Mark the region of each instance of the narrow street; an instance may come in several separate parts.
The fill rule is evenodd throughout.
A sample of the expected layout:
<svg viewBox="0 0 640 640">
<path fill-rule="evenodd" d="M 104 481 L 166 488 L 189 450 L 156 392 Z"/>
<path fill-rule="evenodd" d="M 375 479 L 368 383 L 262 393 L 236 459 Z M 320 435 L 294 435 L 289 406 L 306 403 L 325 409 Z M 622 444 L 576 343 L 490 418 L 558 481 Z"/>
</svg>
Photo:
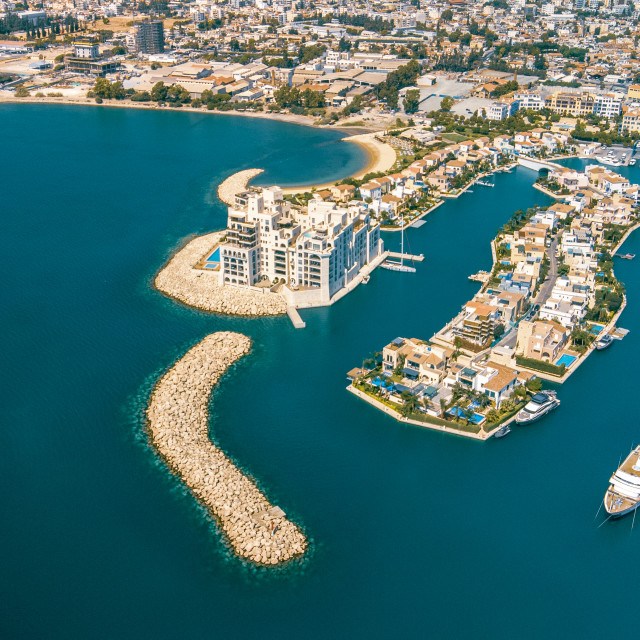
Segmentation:
<svg viewBox="0 0 640 640">
<path fill-rule="evenodd" d="M 558 276 L 558 262 L 556 254 L 557 247 L 559 240 L 559 235 L 554 237 L 546 251 L 550 264 L 548 277 L 540 287 L 538 294 L 532 301 L 532 305 L 543 306 L 550 296 Z M 498 346 L 511 348 L 515 347 L 517 340 L 517 327 L 514 327 L 503 337 Z M 522 318 L 528 320 L 537 315 L 537 312 L 533 314 L 528 313 Z"/>
<path fill-rule="evenodd" d="M 531 302 L 540 306 L 543 306 L 550 296 L 558 275 L 558 263 L 556 253 L 559 237 L 560 236 L 555 236 L 547 249 L 546 253 L 550 263 L 549 273 L 545 282 L 541 284 L 538 294 Z"/>
</svg>

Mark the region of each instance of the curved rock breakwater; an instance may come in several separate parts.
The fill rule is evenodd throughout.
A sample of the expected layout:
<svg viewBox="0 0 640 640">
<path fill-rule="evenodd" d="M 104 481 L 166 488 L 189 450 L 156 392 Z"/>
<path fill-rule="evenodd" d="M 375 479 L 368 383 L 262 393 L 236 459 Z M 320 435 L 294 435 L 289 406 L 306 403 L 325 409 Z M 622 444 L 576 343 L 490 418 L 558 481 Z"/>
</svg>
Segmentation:
<svg viewBox="0 0 640 640">
<path fill-rule="evenodd" d="M 267 289 L 252 289 L 233 286 L 219 286 L 219 272 L 196 268 L 196 265 L 209 255 L 213 248 L 226 234 L 222 231 L 197 237 L 188 243 L 184 248 L 177 252 L 167 265 L 156 276 L 154 284 L 158 290 L 190 306 L 216 313 L 250 316 L 279 315 L 286 313 L 286 301 L 280 294 L 272 292 Z"/>
<path fill-rule="evenodd" d="M 212 388 L 230 365 L 250 351 L 251 339 L 241 334 L 230 332 L 218 332 L 208 336 L 186 353 L 158 382 L 151 398 L 147 411 L 148 424 L 152 443 L 174 473 L 179 476 L 199 500 L 216 517 L 237 555 L 259 564 L 274 565 L 304 553 L 308 542 L 296 525 L 286 519 L 283 510 L 271 505 L 251 479 L 241 473 L 222 451 L 208 439 L 208 401 Z"/>
<path fill-rule="evenodd" d="M 254 168 L 237 172 L 229 177 L 220 184 L 218 188 L 218 196 L 221 201 L 228 205 L 233 205 L 235 201 L 235 195 L 246 190 L 250 180 L 264 171 L 264 169 L 258 169 Z"/>
</svg>

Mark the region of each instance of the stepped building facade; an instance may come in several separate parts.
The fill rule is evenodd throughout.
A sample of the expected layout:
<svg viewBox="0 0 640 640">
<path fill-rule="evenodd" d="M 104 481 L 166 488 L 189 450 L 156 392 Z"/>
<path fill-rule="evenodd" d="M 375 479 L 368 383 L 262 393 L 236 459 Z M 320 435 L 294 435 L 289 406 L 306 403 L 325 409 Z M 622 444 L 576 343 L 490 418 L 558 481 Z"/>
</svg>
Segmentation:
<svg viewBox="0 0 640 640">
<path fill-rule="evenodd" d="M 342 289 L 348 286 L 360 273 L 363 268 L 382 255 L 383 249 L 379 224 L 372 219 L 362 203 L 344 206 L 318 199 L 311 200 L 306 207 L 296 206 L 284 200 L 281 189 L 273 187 L 266 189 L 254 189 L 237 195 L 233 206 L 229 207 L 226 240 L 220 247 L 220 279 L 222 285 L 254 286 L 260 284 L 281 284 L 294 297 L 316 303 L 327 303 Z"/>
</svg>

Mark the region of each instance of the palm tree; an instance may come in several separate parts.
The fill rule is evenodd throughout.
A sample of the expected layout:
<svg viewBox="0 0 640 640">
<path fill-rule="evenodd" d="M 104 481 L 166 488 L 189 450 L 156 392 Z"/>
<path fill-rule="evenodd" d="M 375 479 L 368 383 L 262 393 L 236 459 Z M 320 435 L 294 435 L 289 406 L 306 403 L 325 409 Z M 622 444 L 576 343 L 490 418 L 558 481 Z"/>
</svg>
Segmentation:
<svg viewBox="0 0 640 640">
<path fill-rule="evenodd" d="M 411 395 L 405 399 L 403 404 L 400 409 L 400 413 L 405 417 L 407 417 L 414 412 L 417 406 L 418 402 L 417 397 Z M 404 394 L 409 392 L 403 392 Z"/>
<path fill-rule="evenodd" d="M 441 417 L 443 417 L 444 418 L 447 406 L 446 400 L 445 400 L 442 398 L 440 398 L 440 403 Z"/>
</svg>

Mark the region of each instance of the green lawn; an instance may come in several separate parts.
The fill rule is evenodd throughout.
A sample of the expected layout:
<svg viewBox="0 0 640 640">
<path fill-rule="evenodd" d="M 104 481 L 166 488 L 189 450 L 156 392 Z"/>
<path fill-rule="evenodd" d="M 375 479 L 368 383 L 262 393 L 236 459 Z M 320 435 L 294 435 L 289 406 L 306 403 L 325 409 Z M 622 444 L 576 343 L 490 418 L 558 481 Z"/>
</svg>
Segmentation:
<svg viewBox="0 0 640 640">
<path fill-rule="evenodd" d="M 453 143 L 457 143 L 468 139 L 468 136 L 456 133 L 451 132 L 447 133 L 440 134 L 442 138 L 448 140 Z"/>
</svg>

